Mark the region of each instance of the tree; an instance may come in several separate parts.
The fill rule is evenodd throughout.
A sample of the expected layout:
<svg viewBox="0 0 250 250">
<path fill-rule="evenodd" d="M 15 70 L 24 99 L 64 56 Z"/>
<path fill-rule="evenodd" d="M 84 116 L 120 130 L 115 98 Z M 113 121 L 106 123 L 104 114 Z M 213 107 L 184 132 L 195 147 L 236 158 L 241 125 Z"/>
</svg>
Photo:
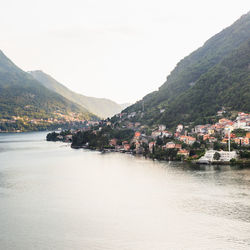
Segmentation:
<svg viewBox="0 0 250 250">
<path fill-rule="evenodd" d="M 218 161 L 219 160 L 221 156 L 220 153 L 216 152 L 215 151 L 213 158 L 213 159 Z"/>
<path fill-rule="evenodd" d="M 214 142 L 213 147 L 214 150 L 218 150 L 222 147 L 220 147 L 220 143 L 216 142 Z"/>
<path fill-rule="evenodd" d="M 192 148 L 195 149 L 200 147 L 200 143 L 196 141 L 192 144 Z"/>
<path fill-rule="evenodd" d="M 157 137 L 156 144 L 160 146 L 163 145 L 163 140 L 159 137 Z"/>
<path fill-rule="evenodd" d="M 244 150 L 245 151 L 240 151 L 240 158 L 248 158 L 249 160 L 250 156 L 250 151 Z"/>
<path fill-rule="evenodd" d="M 242 137 L 246 136 L 246 132 L 248 132 L 243 129 L 236 129 L 231 132 L 236 135 L 238 137 Z"/>
</svg>

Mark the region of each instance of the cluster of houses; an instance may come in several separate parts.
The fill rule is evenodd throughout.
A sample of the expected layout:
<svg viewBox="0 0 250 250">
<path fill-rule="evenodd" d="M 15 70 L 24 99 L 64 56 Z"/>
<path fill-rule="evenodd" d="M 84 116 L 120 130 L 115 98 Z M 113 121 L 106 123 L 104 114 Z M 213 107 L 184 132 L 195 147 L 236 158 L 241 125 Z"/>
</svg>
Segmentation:
<svg viewBox="0 0 250 250">
<path fill-rule="evenodd" d="M 127 129 L 134 130 L 134 137 L 130 140 L 125 140 L 121 141 L 116 138 L 111 138 L 108 145 L 104 146 L 105 150 L 109 150 L 119 152 L 123 152 L 140 154 L 149 152 L 154 155 L 155 149 L 161 153 L 165 151 L 169 153 L 174 152 L 182 158 L 186 158 L 190 157 L 196 160 L 200 163 L 223 162 L 228 162 L 233 159 L 237 159 L 237 152 L 230 149 L 230 142 L 237 144 L 242 147 L 234 147 L 249 149 L 250 143 L 250 115 L 242 112 L 239 113 L 234 121 L 222 117 L 226 110 L 222 110 L 217 114 L 220 119 L 214 124 L 198 125 L 194 127 L 186 126 L 179 124 L 174 131 L 167 130 L 166 126 L 161 124 L 156 128 L 152 130 L 134 119 L 129 120 L 126 118 L 134 118 L 137 114 L 133 112 L 129 114 L 125 113 L 118 114 L 119 119 L 112 122 L 110 119 L 105 120 L 100 122 L 96 121 L 85 121 L 84 126 L 79 130 L 72 130 L 69 135 L 61 136 L 58 139 L 68 142 L 72 141 L 72 135 L 80 131 L 86 131 L 90 130 L 97 135 L 105 127 L 109 126 L 113 129 Z M 214 150 L 216 143 L 223 146 L 218 148 L 228 148 L 226 151 L 220 150 Z M 143 116 L 143 111 L 139 113 Z M 222 145 L 229 145 L 226 147 Z"/>
<path fill-rule="evenodd" d="M 124 152 L 132 152 L 132 149 L 135 153 L 139 154 L 144 152 L 146 146 L 148 148 L 149 152 L 153 152 L 154 147 L 156 147 L 158 137 L 159 138 L 161 139 L 166 138 L 173 138 L 173 133 L 167 130 L 165 125 L 159 125 L 158 129 L 153 131 L 152 132 L 150 136 L 148 136 L 140 132 L 139 130 L 135 131 L 135 132 L 134 136 L 130 142 L 126 141 L 122 141 L 122 145 L 117 145 L 117 143 L 118 139 L 114 138 L 110 140 L 109 145 L 115 147 L 116 152 L 117 151 Z M 196 138 L 192 137 L 193 136 L 182 135 L 181 133 L 183 129 L 183 125 L 178 125 L 177 129 L 177 133 L 174 134 L 175 138 L 175 140 L 166 143 L 161 146 L 162 150 L 173 149 L 177 149 L 179 155 L 184 155 L 182 156 L 187 157 L 189 155 L 189 151 L 185 149 L 182 149 L 182 142 L 191 145 L 196 141 Z"/>
<path fill-rule="evenodd" d="M 94 121 L 90 121 L 84 120 L 80 117 L 78 113 L 76 113 L 72 112 L 66 115 L 58 111 L 54 111 L 54 117 L 48 118 L 32 118 L 25 116 L 11 116 L 13 117 L 7 119 L 5 118 L 1 118 L 0 121 L 0 126 L 6 124 L 8 125 L 13 125 L 19 122 L 20 122 L 25 125 L 30 125 L 28 124 L 37 125 L 54 125 L 52 124 L 62 125 L 69 122 L 73 125 L 76 125 L 80 123 L 83 124 L 84 122 L 85 126 L 86 126 L 90 127 L 96 124 L 98 124 L 98 122 Z M 20 130 L 16 130 L 11 126 L 11 128 L 10 132 L 21 132 Z M 9 132 L 9 131 L 5 129 L 2 131 L 0 127 L 0 132 Z"/>
<path fill-rule="evenodd" d="M 212 125 L 211 124 L 203 125 L 199 125 L 194 128 L 193 132 L 195 132 L 198 136 L 202 136 L 204 141 L 208 140 L 210 142 L 214 142 L 218 140 L 213 136 L 216 132 L 222 135 L 222 139 L 220 142 L 224 144 L 227 144 L 229 140 L 232 142 L 234 142 L 239 145 L 246 145 L 244 146 L 250 145 L 250 114 L 242 113 L 243 112 L 239 113 L 235 121 L 232 121 L 225 118 L 221 118 L 218 122 Z M 245 134 L 247 135 L 243 136 L 237 137 L 236 134 L 232 133 L 231 132 L 237 129 L 241 129 L 248 132 Z"/>
<path fill-rule="evenodd" d="M 175 132 L 171 132 L 167 130 L 165 125 L 159 125 L 157 129 L 153 130 L 150 136 L 148 136 L 140 132 L 142 127 L 140 123 L 135 123 L 129 122 L 126 124 L 126 128 L 133 128 L 135 132 L 133 139 L 130 141 L 123 141 L 121 145 L 117 145 L 117 140 L 114 138 L 110 140 L 109 145 L 115 147 L 115 151 L 132 152 L 132 150 L 137 153 L 142 153 L 145 149 L 145 145 L 151 154 L 157 144 L 157 139 L 168 138 L 167 142 L 161 145 L 162 150 L 175 149 L 177 150 L 177 154 L 187 158 L 191 152 L 189 150 L 196 141 L 198 146 L 202 140 L 211 145 L 216 142 L 226 144 L 231 141 L 242 146 L 246 146 L 250 145 L 250 114 L 240 112 L 234 122 L 225 118 L 221 118 L 218 122 L 214 124 L 198 125 L 191 129 L 187 126 L 180 124 L 177 126 Z M 216 160 L 219 161 L 229 161 L 237 156 L 236 151 L 224 151 L 208 150 L 203 157 L 200 158 L 200 162 L 205 163 L 215 161 L 213 157 L 216 152 L 221 156 Z M 247 132 L 245 135 L 240 137 L 232 132 L 237 129 L 241 129 Z M 133 112 L 130 116 L 135 116 Z M 220 112 L 223 114 L 224 110 Z M 183 148 L 184 143 L 186 146 Z"/>
</svg>

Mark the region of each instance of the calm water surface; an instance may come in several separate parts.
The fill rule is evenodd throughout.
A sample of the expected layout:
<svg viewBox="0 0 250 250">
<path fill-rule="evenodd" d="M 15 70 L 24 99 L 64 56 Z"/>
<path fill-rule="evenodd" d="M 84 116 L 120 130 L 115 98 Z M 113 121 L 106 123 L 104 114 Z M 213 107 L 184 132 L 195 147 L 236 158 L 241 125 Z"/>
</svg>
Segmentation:
<svg viewBox="0 0 250 250">
<path fill-rule="evenodd" d="M 214 249 L 245 249 L 250 250 L 250 169 L 234 170 L 227 166 L 217 169 L 206 167 L 202 169 L 191 169 L 179 163 L 159 163 L 125 154 L 111 153 L 105 154 L 83 150 L 73 150 L 67 144 L 48 142 L 44 141 L 46 133 L 27 133 L 23 134 L 0 134 L 0 249 L 6 250 L 13 249 L 29 250 L 33 249 L 68 250 L 166 250 L 195 249 L 199 250 Z"/>
</svg>

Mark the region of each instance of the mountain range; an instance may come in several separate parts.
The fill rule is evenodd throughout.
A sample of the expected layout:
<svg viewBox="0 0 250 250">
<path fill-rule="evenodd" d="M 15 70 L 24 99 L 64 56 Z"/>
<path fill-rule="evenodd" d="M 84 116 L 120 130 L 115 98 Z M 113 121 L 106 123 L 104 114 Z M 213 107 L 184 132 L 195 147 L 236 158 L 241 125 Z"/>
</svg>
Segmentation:
<svg viewBox="0 0 250 250">
<path fill-rule="evenodd" d="M 42 71 L 30 71 L 29 73 L 24 71 L 17 66 L 0 50 L 0 131 L 24 131 L 50 128 L 53 123 L 65 123 L 74 121 L 91 120 L 95 120 L 108 117 L 120 112 L 121 110 L 130 104 L 120 105 L 108 99 L 89 97 L 78 94 L 70 90 Z"/>
<path fill-rule="evenodd" d="M 90 97 L 80 94 L 74 92 L 69 89 L 62 84 L 57 81 L 49 75 L 39 70 L 36 71 L 31 71 L 27 72 L 29 73 L 44 86 L 49 89 L 56 93 L 57 93 L 71 101 L 78 104 L 92 113 L 102 118 L 112 117 L 114 115 L 118 113 L 123 109 L 130 105 L 131 104 L 118 104 L 115 102 L 105 98 L 100 98 Z"/>
<path fill-rule="evenodd" d="M 33 71 L 25 72 L 18 67 L 0 51 L 0 129 L 5 130 L 6 122 L 13 127 L 18 128 L 27 126 L 27 122 L 37 119 L 41 122 L 45 120 L 49 122 L 53 120 L 77 121 L 110 117 L 118 113 L 123 109 L 122 113 L 133 113 L 132 119 L 146 125 L 153 126 L 159 124 L 166 124 L 170 129 L 179 123 L 186 124 L 200 124 L 209 123 L 220 109 L 249 112 L 250 108 L 250 11 L 231 25 L 208 40 L 202 46 L 180 61 L 169 75 L 164 83 L 158 90 L 146 95 L 143 99 L 128 107 L 128 104 L 120 105 L 108 99 L 90 97 L 75 93 L 42 71 Z M 20 117 L 26 118 L 21 121 Z"/>
<path fill-rule="evenodd" d="M 157 90 L 147 95 L 141 100 L 122 111 L 126 113 L 136 112 L 134 119 L 148 125 L 165 124 L 169 127 L 173 127 L 179 123 L 208 123 L 217 111 L 224 107 L 230 110 L 243 111 L 250 112 L 250 11 L 230 26 L 206 41 L 204 45 L 180 61 L 167 78 L 166 82 Z"/>
<path fill-rule="evenodd" d="M 0 118 L 8 119 L 14 116 L 24 116 L 36 118 L 43 118 L 54 117 L 56 112 L 63 114 L 76 113 L 84 119 L 88 119 L 96 117 L 96 116 L 92 114 L 86 109 L 77 104 L 72 102 L 60 95 L 46 88 L 38 81 L 15 65 L 10 59 L 6 57 L 4 53 L 0 50 Z"/>
</svg>

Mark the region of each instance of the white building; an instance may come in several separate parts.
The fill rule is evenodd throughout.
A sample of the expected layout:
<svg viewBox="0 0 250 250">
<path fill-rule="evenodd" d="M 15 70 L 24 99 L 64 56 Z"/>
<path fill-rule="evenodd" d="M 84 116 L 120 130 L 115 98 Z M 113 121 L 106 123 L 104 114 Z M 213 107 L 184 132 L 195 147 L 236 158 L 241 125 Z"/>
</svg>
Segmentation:
<svg viewBox="0 0 250 250">
<path fill-rule="evenodd" d="M 248 131 L 250 131 L 250 125 L 249 125 L 250 123 L 246 120 L 242 120 L 238 119 L 237 122 L 234 123 L 234 128 L 237 129 L 242 129 Z"/>
<path fill-rule="evenodd" d="M 164 130 L 163 132 L 162 130 L 162 137 L 165 137 L 163 136 L 167 137 L 171 137 L 172 135 L 172 133 L 168 131 Z"/>
<path fill-rule="evenodd" d="M 127 117 L 128 118 L 132 118 L 136 116 L 136 112 L 134 112 L 130 113 Z"/>
<path fill-rule="evenodd" d="M 165 125 L 159 125 L 159 131 L 163 131 L 167 128 L 166 127 Z"/>
<path fill-rule="evenodd" d="M 237 157 L 236 151 L 219 151 L 213 150 L 210 150 L 206 151 L 205 155 L 201 157 L 198 161 L 200 163 L 205 163 L 216 162 L 215 158 L 214 160 L 214 155 L 216 152 L 220 154 L 220 159 L 217 161 L 225 162 L 223 161 L 228 162 L 232 159 L 236 159 Z"/>
<path fill-rule="evenodd" d="M 182 132 L 183 129 L 183 125 L 181 124 L 180 123 L 177 127 L 176 132 Z"/>
<path fill-rule="evenodd" d="M 162 134 L 162 132 L 158 130 L 157 131 L 153 131 L 151 135 L 153 138 L 156 138 L 161 136 Z"/>
</svg>

